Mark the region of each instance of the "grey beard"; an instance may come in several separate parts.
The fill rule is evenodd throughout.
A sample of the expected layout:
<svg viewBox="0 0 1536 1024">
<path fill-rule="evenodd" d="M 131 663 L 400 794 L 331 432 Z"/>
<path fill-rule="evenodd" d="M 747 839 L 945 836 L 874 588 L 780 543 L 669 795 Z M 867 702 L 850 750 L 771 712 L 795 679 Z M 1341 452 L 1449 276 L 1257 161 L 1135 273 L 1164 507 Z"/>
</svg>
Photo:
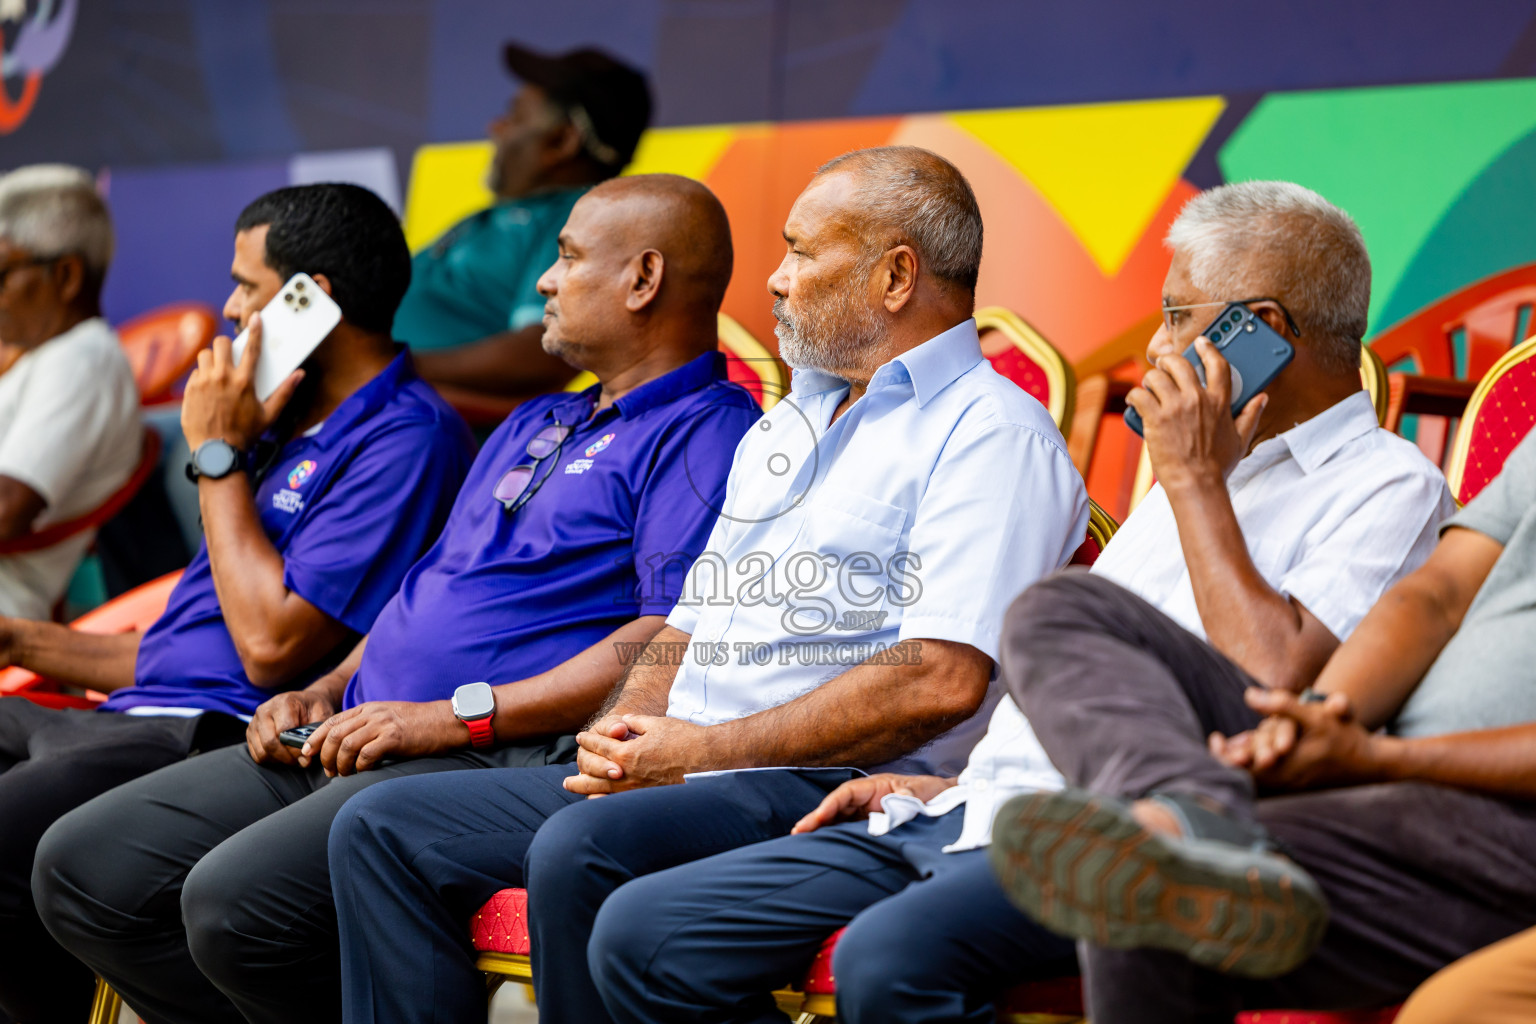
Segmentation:
<svg viewBox="0 0 1536 1024">
<path fill-rule="evenodd" d="M 861 366 L 880 366 L 887 360 L 880 356 L 886 346 L 887 326 L 872 309 L 856 304 L 852 295 L 845 293 L 820 306 L 791 318 L 784 299 L 777 299 L 772 310 L 779 321 L 774 331 L 780 342 L 780 356 L 789 366 L 799 369 L 814 369 L 838 375 Z"/>
</svg>

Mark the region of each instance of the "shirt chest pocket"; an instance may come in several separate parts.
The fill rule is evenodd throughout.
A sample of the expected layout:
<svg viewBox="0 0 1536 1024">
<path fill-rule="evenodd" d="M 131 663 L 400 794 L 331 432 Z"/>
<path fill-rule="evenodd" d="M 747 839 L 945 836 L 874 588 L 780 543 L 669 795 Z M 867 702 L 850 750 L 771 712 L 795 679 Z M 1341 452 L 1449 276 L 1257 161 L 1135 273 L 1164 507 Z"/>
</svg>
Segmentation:
<svg viewBox="0 0 1536 1024">
<path fill-rule="evenodd" d="M 884 629 L 892 607 L 893 592 L 899 598 L 904 561 L 900 550 L 907 510 L 860 494 L 822 486 L 810 499 L 804 508 L 805 522 L 796 544 L 779 562 L 786 602 L 783 623 L 787 633 L 802 636 L 851 637 Z"/>
</svg>

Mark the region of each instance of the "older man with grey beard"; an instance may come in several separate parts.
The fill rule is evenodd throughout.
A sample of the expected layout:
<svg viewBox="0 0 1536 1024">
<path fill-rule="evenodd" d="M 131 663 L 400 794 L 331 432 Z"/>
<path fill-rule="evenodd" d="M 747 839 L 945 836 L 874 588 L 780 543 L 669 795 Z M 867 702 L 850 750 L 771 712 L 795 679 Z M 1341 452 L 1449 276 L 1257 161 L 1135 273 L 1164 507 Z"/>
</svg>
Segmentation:
<svg viewBox="0 0 1536 1024">
<path fill-rule="evenodd" d="M 958 771 L 992 709 L 1002 607 L 1020 589 L 1063 564 L 1084 536 L 1088 501 L 1058 433 L 1042 406 L 995 372 L 981 355 L 972 312 L 983 230 L 974 195 L 954 166 L 921 148 L 899 147 L 853 152 L 823 167 L 795 203 L 785 226 L 786 255 L 771 279 L 784 358 L 797 368 L 791 392 L 738 445 L 721 516 L 669 619 L 585 733 L 576 767 L 475 773 L 444 786 L 417 779 L 383 783 L 347 804 L 331 833 L 332 878 L 342 930 L 346 1020 L 470 1019 L 483 1011 L 483 984 L 463 939 L 466 920 L 498 888 L 526 884 L 541 1021 L 591 1023 L 610 1019 L 587 965 L 592 922 L 608 894 L 630 879 L 782 834 L 849 776 L 879 765 L 950 776 Z"/>
</svg>

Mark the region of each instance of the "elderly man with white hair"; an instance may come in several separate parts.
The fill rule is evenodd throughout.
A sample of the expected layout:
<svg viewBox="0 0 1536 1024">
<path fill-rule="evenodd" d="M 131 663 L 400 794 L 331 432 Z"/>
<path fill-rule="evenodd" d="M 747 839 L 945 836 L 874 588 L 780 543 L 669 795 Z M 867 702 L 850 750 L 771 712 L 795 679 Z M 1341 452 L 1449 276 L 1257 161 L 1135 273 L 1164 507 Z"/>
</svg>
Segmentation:
<svg viewBox="0 0 1536 1024">
<path fill-rule="evenodd" d="M 139 404 L 132 373 L 115 334 L 101 316 L 99 299 L 115 243 L 110 215 L 87 172 L 67 166 L 37 165 L 0 176 L 0 543 L 90 512 L 122 486 L 132 474 L 140 452 Z M 0 557 L 0 615 L 46 619 L 92 540 L 87 530 L 37 550 Z"/>
<path fill-rule="evenodd" d="M 1016 796 L 1002 807 L 994 823 L 993 865 L 1012 902 L 1041 925 L 1082 942 L 1089 1012 L 1096 1024 L 1223 1022 L 1245 1006 L 1348 1007 L 1394 1002 L 1440 963 L 1530 923 L 1536 874 L 1529 866 L 1530 810 L 1430 786 L 1361 785 L 1328 793 L 1255 798 L 1277 781 L 1265 769 L 1302 722 L 1310 780 L 1289 778 L 1285 790 L 1417 777 L 1440 782 L 1420 766 L 1392 776 L 1344 771 L 1351 752 L 1328 746 L 1338 737 L 1369 744 L 1344 693 L 1330 692 L 1343 663 L 1378 691 L 1393 680 L 1441 621 L 1458 622 L 1467 607 L 1452 595 L 1431 595 L 1422 614 L 1412 607 L 1435 563 L 1393 587 L 1426 559 L 1450 509 L 1436 469 L 1377 426 L 1354 377 L 1368 300 L 1368 264 L 1358 233 L 1342 213 L 1297 185 L 1254 182 L 1220 188 L 1192 201 L 1169 234 L 1175 257 L 1165 286 L 1166 325 L 1153 347 L 1156 366 L 1129 400 L 1142 412 L 1159 485 L 1105 552 L 1121 588 L 1100 577 L 1061 577 L 1040 583 L 1013 603 L 1004 629 L 1003 678 L 1069 787 Z M 1296 346 L 1296 361 L 1234 421 L 1176 353 L 1233 300 L 1245 303 Z M 1112 567 L 1123 537 L 1133 542 L 1160 522 L 1175 523 L 1189 572 L 1178 607 L 1153 608 L 1147 590 L 1175 583 L 1165 555 L 1117 576 Z M 1394 698 L 1378 696 L 1357 709 L 1370 729 L 1386 723 Z M 1406 618 L 1409 626 L 1385 641 L 1380 610 Z M 1439 692 L 1474 692 L 1490 681 L 1462 676 Z M 1221 360 L 1201 341 L 1209 380 Z M 1197 610 L 1205 636 L 1191 629 L 1187 614 Z"/>
<path fill-rule="evenodd" d="M 1347 215 L 1305 188 L 1257 181 L 1210 191 L 1190 202 L 1170 231 L 1171 265 L 1165 286 L 1165 326 L 1152 338 L 1147 357 L 1157 366 L 1130 400 L 1141 412 L 1154 467 L 1162 481 L 1109 543 L 1090 573 L 1070 572 L 1036 586 L 1058 630 L 1032 634 L 1026 647 L 1053 656 L 1066 691 L 1103 673 L 1101 693 L 1137 708 L 1122 719 L 1091 703 L 1078 720 L 1084 746 L 1113 765 L 1119 752 L 1179 709 L 1159 690 L 1141 693 L 1156 635 L 1230 657 L 1273 685 L 1289 687 L 1322 663 L 1388 584 L 1424 561 L 1451 502 L 1441 474 L 1412 445 L 1379 429 L 1357 373 L 1371 274 L 1361 235 Z M 681 1020 L 754 1023 L 781 1019 L 770 991 L 800 976 L 829 933 L 846 925 L 833 957 L 838 1019 L 846 1024 L 994 1020 L 996 996 L 1025 979 L 1071 971 L 1074 946 L 1011 905 L 987 862 L 997 808 L 1019 793 L 1057 791 L 1064 784 L 1014 700 L 1003 699 L 959 777 L 884 773 L 854 779 L 836 789 L 788 835 L 627 883 L 604 903 L 587 953 L 605 1004 L 619 1024 Z M 1179 353 L 1233 300 L 1252 310 L 1296 348 L 1295 360 L 1234 421 L 1221 354 L 1204 350 L 1209 391 Z M 1004 634 L 1004 673 L 1017 664 L 1017 622 Z"/>
</svg>

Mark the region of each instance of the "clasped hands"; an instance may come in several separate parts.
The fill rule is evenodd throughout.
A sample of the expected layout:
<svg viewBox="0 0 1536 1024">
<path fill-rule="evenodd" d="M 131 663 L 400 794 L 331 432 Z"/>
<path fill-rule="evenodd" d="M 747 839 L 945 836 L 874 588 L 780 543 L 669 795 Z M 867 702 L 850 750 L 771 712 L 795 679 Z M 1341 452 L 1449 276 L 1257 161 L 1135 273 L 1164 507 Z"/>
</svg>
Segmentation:
<svg viewBox="0 0 1536 1024">
<path fill-rule="evenodd" d="M 608 715 L 577 735 L 578 750 L 577 759 L 578 774 L 563 780 L 567 790 L 590 798 L 645 787 L 683 783 L 685 773 L 727 767 L 728 763 L 717 763 L 712 755 L 710 728 L 667 716 L 631 715 Z"/>
<path fill-rule="evenodd" d="M 1304 702 L 1296 695 L 1285 691 L 1250 688 L 1244 695 L 1247 705 L 1267 717 L 1254 729 L 1229 737 L 1213 732 L 1209 739 L 1209 750 L 1221 763 L 1248 771 L 1264 791 L 1297 791 L 1378 781 L 1377 738 L 1355 720 L 1347 696 L 1335 692 L 1319 702 Z"/>
</svg>

